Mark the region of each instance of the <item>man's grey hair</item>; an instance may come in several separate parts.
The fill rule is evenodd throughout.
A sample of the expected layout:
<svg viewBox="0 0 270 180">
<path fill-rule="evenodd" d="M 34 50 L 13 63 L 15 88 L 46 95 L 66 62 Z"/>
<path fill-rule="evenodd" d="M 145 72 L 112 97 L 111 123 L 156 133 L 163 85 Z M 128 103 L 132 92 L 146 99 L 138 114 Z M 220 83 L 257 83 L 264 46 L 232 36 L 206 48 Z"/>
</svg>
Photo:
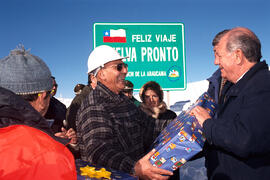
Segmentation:
<svg viewBox="0 0 270 180">
<path fill-rule="evenodd" d="M 262 56 L 261 53 L 261 45 L 260 41 L 256 35 L 252 32 L 245 32 L 241 30 L 234 30 L 233 32 L 229 34 L 227 43 L 226 47 L 229 52 L 232 52 L 236 50 L 236 49 L 240 49 L 243 53 L 246 58 L 247 58 L 249 62 L 259 62 Z"/>
</svg>

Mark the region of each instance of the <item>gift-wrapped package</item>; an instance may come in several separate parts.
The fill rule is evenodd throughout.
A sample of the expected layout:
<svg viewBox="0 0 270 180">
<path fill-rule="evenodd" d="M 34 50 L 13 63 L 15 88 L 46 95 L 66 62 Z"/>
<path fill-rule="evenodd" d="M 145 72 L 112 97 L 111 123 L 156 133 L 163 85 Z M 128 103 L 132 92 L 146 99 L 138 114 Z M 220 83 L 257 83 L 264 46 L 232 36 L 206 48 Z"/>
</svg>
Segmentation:
<svg viewBox="0 0 270 180">
<path fill-rule="evenodd" d="M 163 169 L 170 170 L 175 170 L 181 166 L 187 161 L 195 155 L 201 151 L 205 141 L 205 138 L 202 132 L 202 128 L 199 124 L 195 117 L 190 115 L 189 113 L 194 107 L 198 105 L 204 107 L 208 111 L 210 116 L 213 117 L 215 113 L 216 105 L 214 101 L 209 95 L 208 93 L 203 93 L 194 104 L 189 107 L 187 111 L 182 112 L 164 129 L 156 139 L 153 145 L 153 147 L 157 150 L 155 154 L 151 157 L 150 162 L 155 166 Z"/>
</svg>

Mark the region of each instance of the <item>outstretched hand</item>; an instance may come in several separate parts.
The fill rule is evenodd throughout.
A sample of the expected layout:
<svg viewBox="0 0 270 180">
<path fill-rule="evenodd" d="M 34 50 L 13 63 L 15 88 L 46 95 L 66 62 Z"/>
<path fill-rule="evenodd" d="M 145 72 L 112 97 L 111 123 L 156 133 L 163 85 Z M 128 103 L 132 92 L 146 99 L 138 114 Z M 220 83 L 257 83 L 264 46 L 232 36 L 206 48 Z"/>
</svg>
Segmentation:
<svg viewBox="0 0 270 180">
<path fill-rule="evenodd" d="M 66 130 L 66 129 L 62 127 L 62 129 L 61 127 L 62 132 L 55 133 L 55 136 L 63 138 L 66 138 L 71 140 L 70 143 L 72 144 L 76 144 L 77 142 L 77 138 L 75 130 L 74 131 L 71 127 L 69 130 Z"/>
<path fill-rule="evenodd" d="M 156 167 L 151 164 L 149 160 L 151 157 L 156 151 L 154 148 L 153 150 L 136 162 L 135 167 L 134 165 L 135 176 L 137 176 L 141 179 L 152 180 L 167 180 L 173 173 L 170 171 L 159 168 Z"/>
</svg>

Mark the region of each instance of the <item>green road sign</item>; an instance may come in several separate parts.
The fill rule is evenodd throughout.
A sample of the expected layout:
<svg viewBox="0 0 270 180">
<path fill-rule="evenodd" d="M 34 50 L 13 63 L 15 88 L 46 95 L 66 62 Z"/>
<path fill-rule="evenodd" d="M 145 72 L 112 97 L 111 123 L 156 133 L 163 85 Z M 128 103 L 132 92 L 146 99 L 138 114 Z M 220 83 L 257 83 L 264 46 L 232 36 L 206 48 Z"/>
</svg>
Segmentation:
<svg viewBox="0 0 270 180">
<path fill-rule="evenodd" d="M 128 65 L 128 73 L 126 79 L 130 80 L 134 85 L 134 90 L 139 90 L 143 84 L 149 81 L 155 81 L 159 83 L 163 90 L 182 90 L 186 89 L 185 51 L 184 24 L 180 23 L 94 23 L 94 47 L 101 45 L 108 45 L 114 48 L 123 56 L 128 56 L 128 59 L 124 60 Z"/>
</svg>

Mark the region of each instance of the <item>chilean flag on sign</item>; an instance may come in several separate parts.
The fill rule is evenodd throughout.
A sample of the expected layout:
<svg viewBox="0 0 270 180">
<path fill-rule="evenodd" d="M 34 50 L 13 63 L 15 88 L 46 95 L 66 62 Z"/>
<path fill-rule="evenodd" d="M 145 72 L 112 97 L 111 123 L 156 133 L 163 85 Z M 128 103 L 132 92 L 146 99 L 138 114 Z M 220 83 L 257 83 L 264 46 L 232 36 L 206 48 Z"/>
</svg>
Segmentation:
<svg viewBox="0 0 270 180">
<path fill-rule="evenodd" d="M 126 31 L 123 29 L 114 30 L 110 29 L 111 30 L 105 30 L 103 33 L 103 42 L 112 43 L 126 43 Z"/>
</svg>

